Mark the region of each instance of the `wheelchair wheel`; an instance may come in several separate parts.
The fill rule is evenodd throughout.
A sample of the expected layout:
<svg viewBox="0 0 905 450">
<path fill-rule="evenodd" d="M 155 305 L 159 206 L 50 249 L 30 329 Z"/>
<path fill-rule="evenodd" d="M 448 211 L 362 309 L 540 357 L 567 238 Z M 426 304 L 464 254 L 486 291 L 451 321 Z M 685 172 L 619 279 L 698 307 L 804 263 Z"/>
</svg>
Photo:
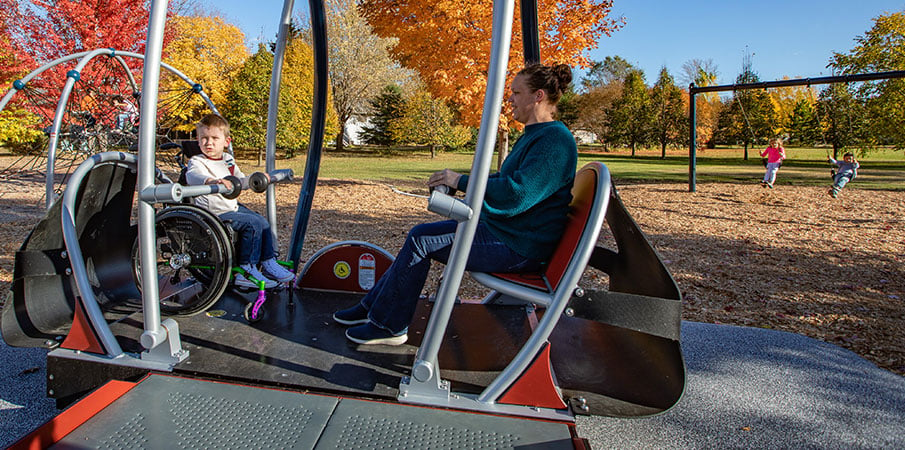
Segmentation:
<svg viewBox="0 0 905 450">
<path fill-rule="evenodd" d="M 208 212 L 193 206 L 179 205 L 169 207 L 158 213 L 156 221 L 156 242 L 158 281 L 161 313 L 171 315 L 193 315 L 205 311 L 221 297 L 229 285 L 233 258 L 232 245 L 224 226 L 217 218 Z M 141 290 L 141 275 L 137 238 L 133 247 L 133 274 Z"/>
</svg>

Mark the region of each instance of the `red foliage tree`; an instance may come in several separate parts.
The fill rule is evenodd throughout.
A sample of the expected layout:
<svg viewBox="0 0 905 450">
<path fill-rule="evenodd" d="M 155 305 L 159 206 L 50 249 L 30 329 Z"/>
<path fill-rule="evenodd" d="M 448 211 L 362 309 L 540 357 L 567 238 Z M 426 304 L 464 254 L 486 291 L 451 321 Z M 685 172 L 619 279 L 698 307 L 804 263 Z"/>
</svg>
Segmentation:
<svg viewBox="0 0 905 450">
<path fill-rule="evenodd" d="M 11 4 L 8 19 L 13 20 L 15 24 L 8 24 L 12 42 L 16 45 L 17 50 L 38 62 L 45 62 L 74 53 L 99 48 L 109 48 L 140 53 L 144 52 L 149 16 L 149 3 L 144 0 L 3 0 L 3 3 Z M 173 34 L 170 30 L 164 37 L 164 48 Z"/>
</svg>

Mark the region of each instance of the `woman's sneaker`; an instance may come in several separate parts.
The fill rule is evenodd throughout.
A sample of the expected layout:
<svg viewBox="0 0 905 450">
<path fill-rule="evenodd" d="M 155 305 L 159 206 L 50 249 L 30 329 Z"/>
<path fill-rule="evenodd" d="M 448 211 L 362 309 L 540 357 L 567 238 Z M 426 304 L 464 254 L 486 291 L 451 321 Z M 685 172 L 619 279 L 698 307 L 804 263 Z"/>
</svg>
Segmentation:
<svg viewBox="0 0 905 450">
<path fill-rule="evenodd" d="M 368 323 L 347 329 L 345 334 L 348 339 L 353 342 L 366 345 L 378 344 L 396 346 L 404 344 L 407 340 L 407 334 L 395 335 L 388 331 L 378 327 L 369 322 Z"/>
<path fill-rule="evenodd" d="M 240 268 L 248 274 L 237 273 L 235 277 L 235 284 L 238 286 L 257 289 L 260 287 L 255 280 L 262 281 L 264 282 L 264 289 L 267 289 L 277 287 L 279 283 L 264 276 L 257 268 L 250 264 L 240 265 Z"/>
<path fill-rule="evenodd" d="M 338 311 L 333 314 L 333 319 L 337 322 L 344 325 L 357 325 L 364 324 L 369 322 L 368 315 L 368 310 L 360 303 L 356 303 L 356 305 L 350 308 Z"/>
<path fill-rule="evenodd" d="M 277 262 L 275 258 L 272 258 L 262 263 L 262 268 L 267 277 L 280 282 L 288 282 L 294 279 L 295 275 Z"/>
</svg>

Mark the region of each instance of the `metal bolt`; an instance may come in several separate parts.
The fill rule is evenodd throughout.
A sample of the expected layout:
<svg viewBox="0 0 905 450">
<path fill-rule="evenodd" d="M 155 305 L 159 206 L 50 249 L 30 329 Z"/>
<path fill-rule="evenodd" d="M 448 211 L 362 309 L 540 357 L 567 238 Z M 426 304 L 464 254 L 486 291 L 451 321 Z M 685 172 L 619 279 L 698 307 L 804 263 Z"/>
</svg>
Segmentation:
<svg viewBox="0 0 905 450">
<path fill-rule="evenodd" d="M 54 395 L 54 391 L 52 389 L 48 391 L 48 394 L 49 396 L 53 396 Z"/>
<path fill-rule="evenodd" d="M 574 310 L 571 308 L 566 308 L 564 312 L 566 316 L 571 317 L 575 316 L 574 315 Z"/>
<path fill-rule="evenodd" d="M 72 274 L 72 272 L 71 268 L 67 268 L 66 270 L 65 268 L 65 275 L 67 275 L 67 276 Z"/>
<path fill-rule="evenodd" d="M 579 297 L 579 298 L 584 297 L 585 293 L 585 292 L 582 288 L 578 287 L 573 291 L 574 296 Z"/>
<path fill-rule="evenodd" d="M 52 374 L 48 375 L 48 379 L 51 380 L 55 379 L 54 378 L 54 376 L 55 375 Z"/>
<path fill-rule="evenodd" d="M 68 257 L 68 253 L 66 251 L 62 251 L 61 254 L 61 256 L 63 259 L 67 259 Z"/>
</svg>

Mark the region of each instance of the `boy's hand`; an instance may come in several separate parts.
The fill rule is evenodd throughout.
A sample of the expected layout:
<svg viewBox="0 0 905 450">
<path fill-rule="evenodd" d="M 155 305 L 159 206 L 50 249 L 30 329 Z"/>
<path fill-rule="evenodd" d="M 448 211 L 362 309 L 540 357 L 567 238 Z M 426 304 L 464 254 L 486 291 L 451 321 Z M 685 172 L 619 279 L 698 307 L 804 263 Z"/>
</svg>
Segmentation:
<svg viewBox="0 0 905 450">
<path fill-rule="evenodd" d="M 219 179 L 209 178 L 205 180 L 205 184 L 211 185 L 218 184 L 223 184 L 226 188 L 228 190 L 232 190 L 233 188 L 233 183 L 226 179 Z"/>
</svg>

